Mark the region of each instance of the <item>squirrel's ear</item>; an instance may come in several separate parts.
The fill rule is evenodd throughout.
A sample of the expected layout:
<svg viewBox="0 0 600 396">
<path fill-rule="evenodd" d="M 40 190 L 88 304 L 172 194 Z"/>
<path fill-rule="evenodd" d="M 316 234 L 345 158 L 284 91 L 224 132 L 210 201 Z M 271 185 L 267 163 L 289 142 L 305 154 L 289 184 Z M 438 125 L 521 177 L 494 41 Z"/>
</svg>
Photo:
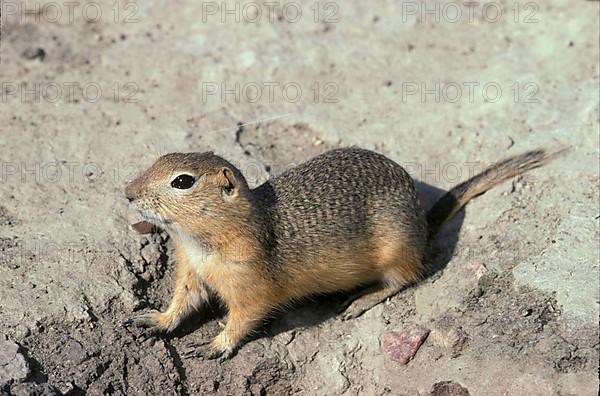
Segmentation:
<svg viewBox="0 0 600 396">
<path fill-rule="evenodd" d="M 216 179 L 217 185 L 221 187 L 224 193 L 229 196 L 234 196 L 238 194 L 239 188 L 239 183 L 234 174 L 232 170 L 228 167 L 222 167 L 218 172 Z"/>
</svg>

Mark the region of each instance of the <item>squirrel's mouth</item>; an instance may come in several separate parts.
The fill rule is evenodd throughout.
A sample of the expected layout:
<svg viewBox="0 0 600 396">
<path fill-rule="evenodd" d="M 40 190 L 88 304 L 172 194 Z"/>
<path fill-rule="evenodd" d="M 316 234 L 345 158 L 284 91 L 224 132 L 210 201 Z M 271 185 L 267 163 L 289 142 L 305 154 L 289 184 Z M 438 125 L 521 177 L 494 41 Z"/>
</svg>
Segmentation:
<svg viewBox="0 0 600 396">
<path fill-rule="evenodd" d="M 136 208 L 138 213 L 138 218 L 141 216 L 142 220 L 135 223 L 131 224 L 131 228 L 138 233 L 143 235 L 144 234 L 157 233 L 159 228 L 163 228 L 167 226 L 170 222 L 165 219 L 161 216 L 153 212 L 144 209 Z"/>
<path fill-rule="evenodd" d="M 158 221 L 153 221 L 144 220 L 131 224 L 131 228 L 138 233 L 143 235 L 145 234 L 149 234 L 158 232 L 159 228 L 166 228 L 170 222 L 162 220 Z"/>
<path fill-rule="evenodd" d="M 150 234 L 155 232 L 157 231 L 157 227 L 153 224 L 149 222 L 145 221 L 141 221 L 131 225 L 131 228 L 138 233 L 142 235 L 146 234 Z"/>
</svg>

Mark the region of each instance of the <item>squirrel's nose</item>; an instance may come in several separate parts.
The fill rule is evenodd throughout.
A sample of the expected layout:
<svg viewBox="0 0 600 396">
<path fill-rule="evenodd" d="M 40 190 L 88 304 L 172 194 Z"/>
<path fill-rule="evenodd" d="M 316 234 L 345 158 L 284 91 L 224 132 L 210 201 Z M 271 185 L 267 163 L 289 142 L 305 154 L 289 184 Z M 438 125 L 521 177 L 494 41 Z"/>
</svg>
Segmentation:
<svg viewBox="0 0 600 396">
<path fill-rule="evenodd" d="M 133 190 L 133 189 L 128 186 L 125 190 L 125 196 L 130 203 L 134 201 L 136 199 L 136 195 Z"/>
</svg>

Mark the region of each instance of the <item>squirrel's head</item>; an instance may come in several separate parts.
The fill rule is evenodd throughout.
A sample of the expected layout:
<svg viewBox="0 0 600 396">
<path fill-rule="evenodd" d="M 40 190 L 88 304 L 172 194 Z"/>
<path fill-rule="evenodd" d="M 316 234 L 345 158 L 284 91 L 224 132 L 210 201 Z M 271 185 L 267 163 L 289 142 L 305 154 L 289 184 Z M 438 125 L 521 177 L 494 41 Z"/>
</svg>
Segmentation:
<svg viewBox="0 0 600 396">
<path fill-rule="evenodd" d="M 219 228 L 228 222 L 247 217 L 251 208 L 249 196 L 250 190 L 244 177 L 238 169 L 226 160 L 209 152 L 204 153 L 173 153 L 162 156 L 148 169 L 126 187 L 125 194 L 132 206 L 140 211 L 145 220 L 162 227 L 190 233 L 196 233 Z"/>
</svg>

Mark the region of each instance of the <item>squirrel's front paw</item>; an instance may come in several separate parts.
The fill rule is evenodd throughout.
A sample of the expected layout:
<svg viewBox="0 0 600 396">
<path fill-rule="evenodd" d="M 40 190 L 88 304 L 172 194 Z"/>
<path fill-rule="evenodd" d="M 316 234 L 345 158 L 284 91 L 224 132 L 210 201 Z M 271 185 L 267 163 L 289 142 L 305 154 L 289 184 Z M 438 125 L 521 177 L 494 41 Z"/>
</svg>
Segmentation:
<svg viewBox="0 0 600 396">
<path fill-rule="evenodd" d="M 147 328 L 154 333 L 170 333 L 178 326 L 179 321 L 175 320 L 171 315 L 154 310 L 135 316 L 132 318 L 123 322 L 123 326 L 129 326 L 134 325 L 134 326 Z"/>
<path fill-rule="evenodd" d="M 234 353 L 233 349 L 229 348 L 224 348 L 219 345 L 214 341 L 210 343 L 195 344 L 195 343 L 188 344 L 187 349 L 182 355 L 182 357 L 187 358 L 218 359 L 219 362 L 222 362 L 232 357 Z"/>
</svg>

